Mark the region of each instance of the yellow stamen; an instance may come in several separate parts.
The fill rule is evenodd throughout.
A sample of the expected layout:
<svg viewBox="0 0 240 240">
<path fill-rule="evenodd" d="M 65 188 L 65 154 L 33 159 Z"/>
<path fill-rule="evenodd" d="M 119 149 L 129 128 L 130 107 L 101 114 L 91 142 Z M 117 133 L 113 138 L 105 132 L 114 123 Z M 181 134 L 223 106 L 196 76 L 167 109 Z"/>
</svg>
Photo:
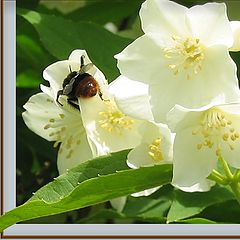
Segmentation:
<svg viewBox="0 0 240 240">
<path fill-rule="evenodd" d="M 151 156 L 152 159 L 156 161 L 160 161 L 164 159 L 163 155 L 160 149 L 161 141 L 161 140 L 162 139 L 159 138 L 155 139 L 149 146 L 149 150 L 151 150 L 147 153 Z"/>
<path fill-rule="evenodd" d="M 222 152 L 222 146 L 223 144 L 227 144 L 231 150 L 235 149 L 233 144 L 238 140 L 239 140 L 239 134 L 233 126 L 232 121 L 228 119 L 231 118 L 231 115 L 224 112 L 220 109 L 216 107 L 214 107 L 204 112 L 198 128 L 192 131 L 192 135 L 196 135 L 201 136 L 202 140 L 201 142 L 197 144 L 196 148 L 199 150 L 205 147 L 211 148 L 215 146 L 215 154 L 219 157 L 221 156 Z"/>
<path fill-rule="evenodd" d="M 173 70 L 174 75 L 176 75 L 181 71 L 187 71 L 186 74 L 186 79 L 188 80 L 192 79 L 192 75 L 196 75 L 202 68 L 202 63 L 205 57 L 204 53 L 204 49 L 202 45 L 200 43 L 200 39 L 194 38 L 182 38 L 178 36 L 172 36 L 173 43 L 173 47 L 167 47 L 163 49 L 165 57 L 173 61 L 175 61 L 167 66 L 172 70 Z"/>
<path fill-rule="evenodd" d="M 117 108 L 116 105 L 109 101 L 105 103 L 107 107 L 107 111 L 105 111 L 99 112 L 100 119 L 98 122 L 102 128 L 109 132 L 109 133 L 113 133 L 122 134 L 122 131 L 131 129 L 135 121 L 129 117 L 120 112 Z"/>
</svg>

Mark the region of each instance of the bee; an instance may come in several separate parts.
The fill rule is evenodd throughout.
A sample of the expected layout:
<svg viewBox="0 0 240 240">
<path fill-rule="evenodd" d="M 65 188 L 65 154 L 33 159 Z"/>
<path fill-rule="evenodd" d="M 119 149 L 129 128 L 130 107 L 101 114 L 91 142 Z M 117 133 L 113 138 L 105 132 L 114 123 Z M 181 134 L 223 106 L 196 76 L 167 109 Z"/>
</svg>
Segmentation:
<svg viewBox="0 0 240 240">
<path fill-rule="evenodd" d="M 99 94 L 99 96 L 103 101 L 102 95 L 99 84 L 95 78 L 91 75 L 86 72 L 91 69 L 94 65 L 91 63 L 85 65 L 84 62 L 84 55 L 81 56 L 81 61 L 80 70 L 78 71 L 72 71 L 71 66 L 69 66 L 70 73 L 67 76 L 64 80 L 62 85 L 62 89 L 57 92 L 57 95 L 56 102 L 62 106 L 64 105 L 59 102 L 59 98 L 61 95 L 65 95 L 69 98 L 67 98 L 68 103 L 79 110 L 79 106 L 76 102 L 78 97 L 85 98 L 90 98 L 96 95 L 97 94 Z"/>
</svg>

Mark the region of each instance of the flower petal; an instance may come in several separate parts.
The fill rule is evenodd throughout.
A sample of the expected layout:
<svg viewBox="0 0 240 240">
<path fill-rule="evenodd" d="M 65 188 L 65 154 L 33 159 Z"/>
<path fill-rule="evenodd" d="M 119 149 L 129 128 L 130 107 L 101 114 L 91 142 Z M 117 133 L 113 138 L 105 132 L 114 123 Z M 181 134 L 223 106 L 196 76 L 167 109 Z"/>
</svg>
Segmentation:
<svg viewBox="0 0 240 240">
<path fill-rule="evenodd" d="M 217 159 L 215 152 L 208 148 L 203 148 L 199 150 L 197 149 L 197 145 L 201 142 L 201 138 L 197 135 L 193 136 L 192 132 L 195 128 L 186 128 L 181 131 L 177 132 L 175 139 L 174 145 L 173 168 L 173 179 L 172 181 L 174 186 L 181 187 L 190 187 L 196 184 L 201 183 L 204 179 L 208 177 L 214 168 L 216 167 Z"/>
<path fill-rule="evenodd" d="M 187 109 L 177 105 L 169 112 L 168 117 L 169 126 L 170 126 L 172 130 L 176 132 L 176 137 L 174 147 L 174 168 L 179 160 L 179 169 L 180 167 L 180 161 L 187 169 L 191 168 L 190 170 L 193 171 L 191 166 L 187 161 L 188 156 L 194 156 L 199 162 L 208 161 L 210 162 L 217 159 L 221 156 L 233 167 L 240 168 L 240 164 L 239 160 L 236 156 L 240 155 L 240 146 L 239 142 L 240 130 L 240 106 L 239 102 L 234 104 L 226 104 L 218 105 L 210 104 L 199 109 Z M 188 138 L 184 136 L 184 132 L 188 134 Z M 193 129 L 191 134 L 189 129 Z M 196 147 L 192 146 L 193 143 Z M 202 165 L 202 171 L 204 168 Z M 177 174 L 180 176 L 181 173 Z M 207 164 L 205 169 L 206 171 Z"/>
<path fill-rule="evenodd" d="M 163 71 L 158 73 L 159 83 L 150 84 L 149 91 L 151 98 L 150 102 L 152 106 L 152 110 L 155 120 L 159 122 L 165 122 L 166 115 L 175 104 L 179 104 L 188 108 L 197 108 L 209 104 L 216 96 L 224 98 L 228 102 L 235 102 L 240 100 L 240 93 L 238 85 L 238 81 L 236 73 L 236 66 L 230 57 L 226 47 L 218 45 L 210 48 L 206 51 L 206 59 L 202 68 L 194 78 L 189 80 L 182 78 L 181 74 L 174 79 L 168 79 L 172 81 L 166 81 L 166 79 L 160 79 L 160 73 L 166 76 Z"/>
<path fill-rule="evenodd" d="M 58 117 L 60 122 L 62 114 L 64 114 L 64 110 L 63 110 L 57 106 L 54 102 L 47 94 L 43 93 L 39 93 L 37 94 L 32 96 L 24 106 L 23 106 L 26 110 L 22 115 L 25 123 L 28 127 L 30 129 L 37 134 L 42 137 L 48 140 L 49 141 L 56 141 L 56 135 L 51 135 L 52 129 L 47 127 L 46 126 L 50 123 L 51 119 L 56 119 L 54 118 Z M 63 124 L 59 124 L 59 129 L 65 125 Z"/>
<path fill-rule="evenodd" d="M 42 92 L 47 94 L 48 95 L 52 98 L 54 98 L 54 94 L 52 88 L 50 87 L 48 87 L 44 85 L 40 84 L 40 88 L 42 91 Z"/>
<path fill-rule="evenodd" d="M 142 5 L 140 12 L 140 16 L 142 24 L 143 31 L 148 34 L 155 33 L 159 34 L 159 38 L 163 38 L 170 39 L 172 35 L 178 35 L 182 36 L 182 34 L 189 32 L 185 25 L 185 15 L 187 8 L 174 2 L 166 0 L 146 0 Z"/>
<path fill-rule="evenodd" d="M 153 117 L 149 100 L 148 89 L 148 85 L 147 85 L 143 83 L 131 80 L 122 75 L 109 84 L 109 90 L 112 95 L 113 95 L 116 102 L 120 110 L 126 114 L 127 115 L 137 119 L 147 120 L 152 121 Z"/>
<path fill-rule="evenodd" d="M 155 163 L 148 153 L 149 152 L 149 148 L 148 144 L 144 143 L 142 143 L 136 147 L 130 151 L 130 152 L 128 155 L 127 165 L 131 168 L 135 169 L 140 167 L 143 166 L 154 166 L 155 164 Z"/>
<path fill-rule="evenodd" d="M 240 155 L 240 143 L 238 142 L 239 143 L 234 145 L 234 149 L 232 150 L 230 150 L 230 149 L 226 144 L 222 146 L 222 154 L 227 162 L 233 167 L 236 168 L 240 169 L 240 163 L 238 155 L 239 157 Z M 240 121 L 239 122 L 240 124 Z"/>
<path fill-rule="evenodd" d="M 240 156 L 240 104 L 230 104 L 226 105 L 223 105 L 219 107 L 226 112 L 226 116 L 231 122 L 231 129 L 235 131 L 235 133 L 231 133 L 238 137 L 233 138 L 231 136 L 226 143 L 227 144 L 222 144 L 222 155 L 225 159 L 232 167 L 236 168 L 240 168 L 240 161 L 238 156 Z"/>
<path fill-rule="evenodd" d="M 167 119 L 168 125 L 173 132 L 178 132 L 179 130 L 184 129 L 189 127 L 193 127 L 196 125 L 198 118 L 199 120 L 199 116 L 198 112 L 202 111 L 199 109 L 197 110 L 192 108 L 190 113 L 190 109 L 188 109 L 179 105 L 175 105 L 170 111 L 167 115 Z M 187 121 L 183 121 L 186 119 L 187 119 Z M 197 113 L 192 113 L 195 112 Z"/>
<path fill-rule="evenodd" d="M 72 71 L 78 71 L 79 69 L 79 63 L 67 60 L 63 60 L 65 61 L 59 61 L 52 64 L 46 68 L 43 72 L 43 78 L 48 81 L 49 81 L 51 87 L 54 94 L 54 98 L 58 97 L 57 96 L 57 91 L 61 89 L 62 89 L 62 84 L 64 80 L 70 72 L 70 66 Z"/>
<path fill-rule="evenodd" d="M 122 212 L 123 208 L 124 209 L 127 199 L 127 198 L 128 197 L 125 196 L 121 197 L 110 200 L 110 202 L 113 208 L 114 208 L 118 211 L 116 212 Z"/>
<path fill-rule="evenodd" d="M 240 102 L 235 102 L 237 103 L 228 103 L 219 105 L 220 108 L 226 112 L 233 114 L 240 115 Z"/>
<path fill-rule="evenodd" d="M 132 80 L 139 81 L 149 84 L 153 82 L 159 82 L 159 74 L 161 79 L 169 79 L 165 77 L 165 72 L 161 71 L 167 68 L 169 76 L 172 76 L 172 73 L 168 70 L 166 62 L 166 58 L 164 56 L 163 50 L 157 46 L 155 42 L 147 35 L 143 35 L 143 36 L 137 39 L 132 43 L 126 47 L 123 51 L 114 57 L 119 60 L 117 65 L 122 75 L 127 77 Z"/>
<path fill-rule="evenodd" d="M 100 96 L 96 96 L 88 99 L 84 99 L 80 98 L 78 100 L 81 112 L 81 113 L 83 124 L 86 130 L 89 141 L 93 154 L 94 157 L 104 155 L 109 153 L 110 152 L 109 148 L 103 143 L 102 145 L 99 138 L 99 134 L 97 131 L 96 121 L 99 116 L 99 110 L 100 112 L 103 108 L 104 109 L 102 101 L 99 97 Z"/>
<path fill-rule="evenodd" d="M 159 187 L 151 188 L 152 189 L 147 189 L 143 191 L 131 194 L 131 196 L 135 197 L 148 196 L 155 192 L 160 188 L 162 187 L 160 185 Z"/>
<path fill-rule="evenodd" d="M 239 100 L 240 95 L 237 76 L 237 69 L 236 65 L 230 56 L 228 52 L 226 47 L 218 45 L 220 46 L 214 46 L 208 49 L 206 53 L 206 61 L 203 67 L 205 70 L 198 73 L 196 81 L 198 81 L 200 86 L 204 93 L 203 102 L 205 99 L 205 103 L 202 105 L 206 105 L 209 100 L 218 95 L 223 93 L 226 98 L 226 101 L 231 102 Z M 208 92 L 206 91 L 206 84 Z M 196 91 L 193 88 L 192 91 Z M 211 80 L 210 78 L 211 75 Z"/>
<path fill-rule="evenodd" d="M 59 107 L 48 94 L 44 93 L 40 93 L 32 96 L 29 100 L 24 106 L 26 110 L 23 114 L 23 118 L 27 126 L 34 132 L 40 136 L 50 141 L 56 141 L 56 146 L 61 143 L 58 155 L 58 166 L 60 174 L 82 162 L 92 158 L 92 154 L 87 139 L 84 127 L 83 127 L 79 111 L 72 108 L 63 107 Z M 48 91 L 50 88 L 43 87 L 44 90 Z"/>
<path fill-rule="evenodd" d="M 140 140 L 140 136 L 136 130 L 139 124 L 137 120 L 133 120 L 127 116 L 122 114 L 116 107 L 114 102 L 112 102 L 113 100 L 106 101 L 102 101 L 98 96 L 86 99 L 79 98 L 79 103 L 82 115 L 83 123 L 86 129 L 89 138 L 93 144 L 91 144 L 93 150 L 97 156 L 126 149 L 132 148 L 138 144 Z M 115 114 L 118 116 L 115 118 Z"/>
<path fill-rule="evenodd" d="M 74 62 L 79 63 L 79 67 L 80 69 L 81 60 L 81 56 L 84 56 L 84 63 L 86 64 L 91 63 L 91 60 L 90 60 L 86 51 L 81 49 L 75 49 L 77 50 L 73 50 L 70 55 L 69 57 L 69 61 L 70 61 Z"/>
<path fill-rule="evenodd" d="M 173 132 L 176 132 L 180 130 L 188 127 L 192 127 L 197 123 L 202 112 L 207 110 L 215 106 L 221 106 L 221 108 L 226 105 L 223 105 L 226 101 L 224 96 L 220 95 L 213 99 L 209 104 L 199 108 L 192 109 L 186 108 L 182 106 L 177 104 L 171 109 L 167 115 L 167 122 L 170 128 Z M 227 108 L 230 109 L 230 107 Z M 228 106 L 227 104 L 226 107 Z"/>
<path fill-rule="evenodd" d="M 177 187 L 181 190 L 187 192 L 205 192 L 210 190 L 212 186 L 214 186 L 216 183 L 213 181 L 206 179 L 205 178 L 202 182 L 192 185 L 194 186 L 186 187 Z"/>
<path fill-rule="evenodd" d="M 230 24 L 233 34 L 234 41 L 233 46 L 228 50 L 233 51 L 240 51 L 240 21 L 231 21 Z"/>
<path fill-rule="evenodd" d="M 171 136 L 170 130 L 168 129 L 166 125 L 160 124 L 156 124 L 149 122 L 145 122 L 139 127 L 139 131 L 141 134 L 142 138 L 141 143 L 131 150 L 129 154 L 128 153 L 127 163 L 130 168 L 137 168 L 145 166 L 150 166 L 168 163 L 172 161 L 172 148 L 173 140 Z M 150 147 L 156 139 L 161 139 L 159 150 L 160 150 L 163 157 L 163 159 L 156 160 L 151 157 L 149 153 L 150 151 Z"/>
<path fill-rule="evenodd" d="M 232 46 L 233 42 L 233 39 L 230 24 L 227 16 L 225 3 L 206 3 L 208 4 L 194 6 L 187 11 L 187 17 L 188 23 L 192 31 L 193 37 L 201 39 L 202 43 L 206 46 L 221 44 L 227 46 L 228 48 Z"/>
<path fill-rule="evenodd" d="M 67 140 L 61 143 L 58 153 L 57 163 L 59 174 L 63 174 L 64 173 L 69 169 L 73 168 L 79 164 L 84 162 L 92 158 L 92 154 L 87 138 L 85 131 L 81 134 L 76 136 L 71 144 L 71 147 L 68 146 L 68 144 Z M 68 134 L 72 134 L 73 137 L 75 133 L 70 133 Z M 79 128 L 74 130 L 79 131 Z"/>
<path fill-rule="evenodd" d="M 152 39 L 145 35 L 136 40 L 120 53 L 116 56 L 121 74 L 133 80 L 143 82 L 149 84 L 150 102 L 155 121 L 160 122 L 165 122 L 167 112 L 176 104 L 191 108 L 197 108 L 209 104 L 215 96 L 223 95 L 228 102 L 238 101 L 240 95 L 236 70 L 236 65 L 229 55 L 227 47 L 223 45 L 215 45 L 204 50 L 204 59 L 201 65 L 201 70 L 191 75 L 190 79 L 187 78 L 188 74 L 188 70 L 182 69 L 175 75 L 169 67 L 171 64 L 171 59 L 167 59 L 162 48 L 158 47 Z"/>
<path fill-rule="evenodd" d="M 84 56 L 84 65 L 86 65 L 90 63 L 92 63 L 86 51 L 81 49 L 77 49 L 73 51 L 72 52 L 69 57 L 69 61 L 72 62 L 78 63 L 79 67 L 78 66 L 78 70 L 80 70 L 81 62 L 81 57 Z M 94 66 L 88 71 L 87 72 L 93 76 L 96 74 L 97 70 L 99 71 L 96 66 Z"/>
</svg>

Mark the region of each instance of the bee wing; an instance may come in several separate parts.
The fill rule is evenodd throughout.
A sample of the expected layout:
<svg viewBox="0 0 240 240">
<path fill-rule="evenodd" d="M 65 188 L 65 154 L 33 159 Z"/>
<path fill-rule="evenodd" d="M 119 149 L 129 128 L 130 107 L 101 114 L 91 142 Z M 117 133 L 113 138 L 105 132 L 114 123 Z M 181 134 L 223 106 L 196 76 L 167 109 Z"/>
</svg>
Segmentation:
<svg viewBox="0 0 240 240">
<path fill-rule="evenodd" d="M 75 78 L 72 78 L 68 84 L 64 87 L 63 92 L 64 95 L 67 95 L 72 91 L 74 82 L 75 82 Z"/>
<path fill-rule="evenodd" d="M 85 73 L 89 70 L 94 66 L 92 63 L 88 63 L 90 64 L 85 65 L 81 68 L 79 72 L 80 74 Z"/>
</svg>

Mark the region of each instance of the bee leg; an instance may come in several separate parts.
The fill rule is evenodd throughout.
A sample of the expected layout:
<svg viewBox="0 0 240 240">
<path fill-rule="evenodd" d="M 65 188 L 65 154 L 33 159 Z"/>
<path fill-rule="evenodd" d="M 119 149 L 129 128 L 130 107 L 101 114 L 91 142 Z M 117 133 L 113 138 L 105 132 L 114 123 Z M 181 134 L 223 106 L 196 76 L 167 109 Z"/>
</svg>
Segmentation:
<svg viewBox="0 0 240 240">
<path fill-rule="evenodd" d="M 84 66 L 84 60 L 85 56 L 83 54 L 80 59 L 80 64 L 81 62 L 80 69 Z"/>
<path fill-rule="evenodd" d="M 75 102 L 73 102 L 77 99 L 75 98 L 68 98 L 67 100 L 70 105 L 76 109 L 80 111 L 79 105 Z"/>
<path fill-rule="evenodd" d="M 99 90 L 98 95 L 99 93 L 99 97 L 100 97 L 102 101 L 111 101 L 108 99 L 104 99 L 103 96 L 102 92 Z"/>
<path fill-rule="evenodd" d="M 63 95 L 63 90 L 59 90 L 57 93 L 57 95 L 56 102 L 62 106 L 64 105 L 60 103 L 58 99 L 59 99 L 60 95 Z"/>
</svg>

